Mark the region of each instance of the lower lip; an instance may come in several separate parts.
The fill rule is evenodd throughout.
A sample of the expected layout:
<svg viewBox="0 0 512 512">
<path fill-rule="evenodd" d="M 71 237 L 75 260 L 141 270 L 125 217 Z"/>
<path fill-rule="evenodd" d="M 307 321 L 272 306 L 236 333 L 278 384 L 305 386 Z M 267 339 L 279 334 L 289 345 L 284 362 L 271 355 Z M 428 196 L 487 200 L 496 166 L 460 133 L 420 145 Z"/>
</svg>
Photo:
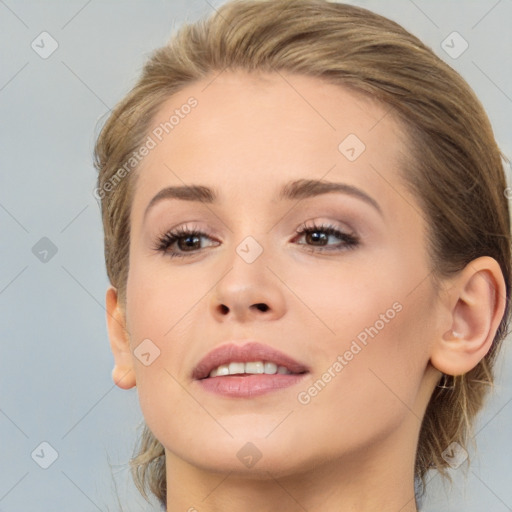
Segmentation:
<svg viewBox="0 0 512 512">
<path fill-rule="evenodd" d="M 225 396 L 232 397 L 248 398 L 262 395 L 274 391 L 292 386 L 299 382 L 303 378 L 305 374 L 253 374 L 244 376 L 224 376 L 202 379 L 197 381 L 202 388 L 206 391 Z"/>
</svg>

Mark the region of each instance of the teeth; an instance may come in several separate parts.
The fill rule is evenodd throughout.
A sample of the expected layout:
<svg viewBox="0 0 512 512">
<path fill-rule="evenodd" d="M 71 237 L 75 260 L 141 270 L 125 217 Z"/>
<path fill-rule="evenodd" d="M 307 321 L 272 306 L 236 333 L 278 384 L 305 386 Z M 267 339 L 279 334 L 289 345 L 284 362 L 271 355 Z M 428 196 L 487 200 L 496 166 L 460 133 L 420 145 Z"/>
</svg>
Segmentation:
<svg viewBox="0 0 512 512">
<path fill-rule="evenodd" d="M 249 362 L 245 363 L 245 373 L 254 374 L 263 374 L 264 372 L 264 363 L 260 361 L 256 362 Z"/>
<path fill-rule="evenodd" d="M 229 363 L 229 374 L 245 373 L 245 364 L 242 362 L 233 362 Z"/>
<path fill-rule="evenodd" d="M 228 375 L 243 374 L 292 374 L 285 366 L 279 366 L 272 362 L 254 361 L 252 362 L 232 362 L 215 368 L 210 372 L 209 377 L 224 376 Z"/>
<path fill-rule="evenodd" d="M 264 368 L 264 372 L 267 374 L 275 374 L 277 371 L 277 366 L 275 363 L 269 362 L 265 362 Z M 282 367 L 280 368 L 285 368 L 283 367 Z"/>
</svg>

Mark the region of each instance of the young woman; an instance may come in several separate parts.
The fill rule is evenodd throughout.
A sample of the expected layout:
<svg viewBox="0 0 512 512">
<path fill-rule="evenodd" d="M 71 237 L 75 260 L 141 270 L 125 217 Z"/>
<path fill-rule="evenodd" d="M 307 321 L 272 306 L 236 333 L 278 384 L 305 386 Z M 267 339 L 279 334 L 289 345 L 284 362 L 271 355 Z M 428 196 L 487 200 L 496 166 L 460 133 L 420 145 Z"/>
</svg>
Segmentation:
<svg viewBox="0 0 512 512">
<path fill-rule="evenodd" d="M 132 461 L 134 480 L 145 497 L 149 488 L 167 511 L 350 511 L 417 512 L 428 468 L 445 471 L 465 463 L 472 423 L 493 380 L 493 364 L 508 327 L 510 287 L 510 225 L 501 155 L 483 108 L 465 81 L 419 40 L 392 21 L 361 8 L 318 0 L 243 0 L 224 4 L 209 19 L 186 25 L 149 59 L 137 84 L 117 106 L 101 131 L 95 150 L 105 238 L 106 265 L 111 284 L 106 295 L 108 330 L 115 361 L 113 381 L 124 390 L 136 386 L 146 425 L 137 455 Z"/>
</svg>

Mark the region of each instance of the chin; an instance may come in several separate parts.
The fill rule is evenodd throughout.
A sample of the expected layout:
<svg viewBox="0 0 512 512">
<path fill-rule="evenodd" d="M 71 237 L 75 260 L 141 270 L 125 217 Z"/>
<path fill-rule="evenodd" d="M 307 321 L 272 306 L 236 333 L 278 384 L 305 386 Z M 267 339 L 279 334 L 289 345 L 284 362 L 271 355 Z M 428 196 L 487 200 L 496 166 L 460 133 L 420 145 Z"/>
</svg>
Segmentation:
<svg viewBox="0 0 512 512">
<path fill-rule="evenodd" d="M 296 473 L 299 469 L 304 470 L 304 446 L 299 451 L 296 447 L 292 448 L 286 443 L 281 443 L 277 437 L 273 440 L 254 437 L 250 435 L 232 438 L 227 434 L 221 438 L 209 438 L 200 443 L 194 443 L 194 449 L 189 442 L 187 451 L 180 450 L 176 451 L 172 450 L 175 455 L 185 460 L 189 463 L 205 471 L 213 472 L 230 473 L 245 477 L 249 476 L 261 480 L 267 480 L 272 477 L 283 477 Z M 300 454 L 300 459 L 296 456 Z"/>
</svg>

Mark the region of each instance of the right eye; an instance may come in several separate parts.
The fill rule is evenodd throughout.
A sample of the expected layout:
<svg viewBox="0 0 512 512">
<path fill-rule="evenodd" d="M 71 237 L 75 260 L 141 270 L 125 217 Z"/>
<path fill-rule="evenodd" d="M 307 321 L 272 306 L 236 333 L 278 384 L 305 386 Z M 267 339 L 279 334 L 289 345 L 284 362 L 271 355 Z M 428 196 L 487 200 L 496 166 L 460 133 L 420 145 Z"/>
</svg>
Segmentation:
<svg viewBox="0 0 512 512">
<path fill-rule="evenodd" d="M 210 238 L 207 234 L 195 229 L 179 228 L 178 229 L 169 231 L 159 237 L 154 248 L 157 251 L 162 252 L 171 257 L 185 257 L 192 254 L 196 254 L 201 249 L 200 244 L 201 238 Z M 174 244 L 177 246 L 179 250 L 170 250 Z"/>
</svg>

